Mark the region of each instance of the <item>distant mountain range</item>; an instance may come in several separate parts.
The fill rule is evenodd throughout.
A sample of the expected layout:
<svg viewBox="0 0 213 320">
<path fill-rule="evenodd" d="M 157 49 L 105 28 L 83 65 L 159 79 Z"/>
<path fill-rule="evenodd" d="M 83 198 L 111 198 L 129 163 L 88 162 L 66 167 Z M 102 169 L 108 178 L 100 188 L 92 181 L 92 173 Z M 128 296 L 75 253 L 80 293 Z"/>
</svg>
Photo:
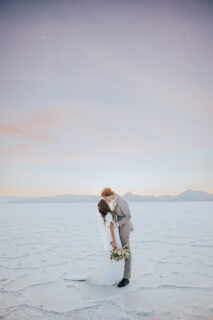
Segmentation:
<svg viewBox="0 0 213 320">
<path fill-rule="evenodd" d="M 135 195 L 130 192 L 125 194 L 124 196 L 126 200 L 130 201 L 139 202 L 148 202 L 177 201 L 213 201 L 213 194 L 208 193 L 203 191 L 196 191 L 189 189 L 175 196 L 168 195 L 158 196 L 149 196 L 147 195 L 143 196 L 139 195 Z"/>
<path fill-rule="evenodd" d="M 208 193 L 203 191 L 196 191 L 189 189 L 175 196 L 167 195 L 161 196 L 137 195 L 129 192 L 122 196 L 129 202 L 160 202 L 183 201 L 213 201 L 213 194 Z M 44 197 L 14 197 L 0 196 L 0 204 L 7 203 L 56 203 L 89 202 L 96 202 L 100 200 L 100 196 L 94 195 L 79 195 L 68 194 L 64 195 L 60 195 Z"/>
</svg>

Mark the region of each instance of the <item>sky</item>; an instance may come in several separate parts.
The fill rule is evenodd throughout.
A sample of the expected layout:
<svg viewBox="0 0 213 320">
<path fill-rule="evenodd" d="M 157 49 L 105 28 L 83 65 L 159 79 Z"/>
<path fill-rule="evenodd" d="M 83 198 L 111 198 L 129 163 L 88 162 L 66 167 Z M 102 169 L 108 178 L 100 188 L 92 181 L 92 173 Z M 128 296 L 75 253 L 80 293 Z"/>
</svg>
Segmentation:
<svg viewBox="0 0 213 320">
<path fill-rule="evenodd" d="M 213 1 L 175 0 L 89 1 L 40 0 L 34 1 L 0 1 L 0 188 L 0 196 L 43 196 L 61 194 L 99 194 L 104 187 L 110 187 L 118 193 L 123 194 L 130 191 L 136 194 L 147 195 L 177 194 L 187 189 L 200 190 L 213 193 L 213 18 Z"/>
</svg>

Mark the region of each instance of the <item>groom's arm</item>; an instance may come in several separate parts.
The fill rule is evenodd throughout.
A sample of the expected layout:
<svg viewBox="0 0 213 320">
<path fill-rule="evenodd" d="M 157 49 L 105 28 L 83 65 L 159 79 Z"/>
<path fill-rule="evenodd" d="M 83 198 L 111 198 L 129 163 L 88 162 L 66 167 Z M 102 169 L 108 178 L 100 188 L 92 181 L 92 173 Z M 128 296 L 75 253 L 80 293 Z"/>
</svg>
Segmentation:
<svg viewBox="0 0 213 320">
<path fill-rule="evenodd" d="M 128 203 L 123 199 L 121 199 L 120 202 L 120 207 L 125 216 L 121 219 L 118 222 L 118 223 L 120 227 L 124 225 L 125 223 L 131 219 L 131 215 Z"/>
</svg>

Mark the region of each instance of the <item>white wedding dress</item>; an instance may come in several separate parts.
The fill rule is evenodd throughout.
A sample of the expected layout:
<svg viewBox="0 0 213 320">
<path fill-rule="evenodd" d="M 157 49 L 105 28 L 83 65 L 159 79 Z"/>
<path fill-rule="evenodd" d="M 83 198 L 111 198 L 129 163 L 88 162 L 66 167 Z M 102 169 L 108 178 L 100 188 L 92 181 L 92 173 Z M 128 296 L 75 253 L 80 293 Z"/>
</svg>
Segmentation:
<svg viewBox="0 0 213 320">
<path fill-rule="evenodd" d="M 98 210 L 97 212 L 97 218 L 99 230 L 103 245 L 104 253 L 100 263 L 91 274 L 87 275 L 80 275 L 70 276 L 64 277 L 65 280 L 69 280 L 86 281 L 93 284 L 98 285 L 111 286 L 116 284 L 123 278 L 124 266 L 124 260 L 116 261 L 110 259 L 110 256 L 112 248 L 111 242 L 112 240 L 110 229 L 110 224 L 112 220 L 112 216 L 109 212 L 105 217 L 106 221 L 105 223 Z M 116 240 L 117 247 L 121 247 L 121 243 L 119 234 L 118 225 L 115 225 L 114 231 Z"/>
</svg>

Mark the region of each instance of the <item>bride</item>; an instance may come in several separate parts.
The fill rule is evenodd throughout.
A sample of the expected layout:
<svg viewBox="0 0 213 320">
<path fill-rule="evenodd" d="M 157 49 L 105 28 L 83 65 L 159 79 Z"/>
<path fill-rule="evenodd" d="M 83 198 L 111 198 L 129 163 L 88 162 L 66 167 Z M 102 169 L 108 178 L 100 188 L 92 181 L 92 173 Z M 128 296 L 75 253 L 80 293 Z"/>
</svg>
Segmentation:
<svg viewBox="0 0 213 320">
<path fill-rule="evenodd" d="M 96 285 L 101 285 L 110 286 L 115 285 L 119 282 L 122 277 L 124 268 L 124 260 L 116 261 L 110 259 L 110 256 L 112 248 L 122 247 L 120 239 L 116 216 L 108 204 L 103 198 L 98 203 L 97 218 L 100 234 L 102 240 L 104 252 L 103 256 L 100 263 L 90 275 L 80 275 L 64 277 L 65 280 L 77 280 L 81 281 L 83 280 Z"/>
</svg>

